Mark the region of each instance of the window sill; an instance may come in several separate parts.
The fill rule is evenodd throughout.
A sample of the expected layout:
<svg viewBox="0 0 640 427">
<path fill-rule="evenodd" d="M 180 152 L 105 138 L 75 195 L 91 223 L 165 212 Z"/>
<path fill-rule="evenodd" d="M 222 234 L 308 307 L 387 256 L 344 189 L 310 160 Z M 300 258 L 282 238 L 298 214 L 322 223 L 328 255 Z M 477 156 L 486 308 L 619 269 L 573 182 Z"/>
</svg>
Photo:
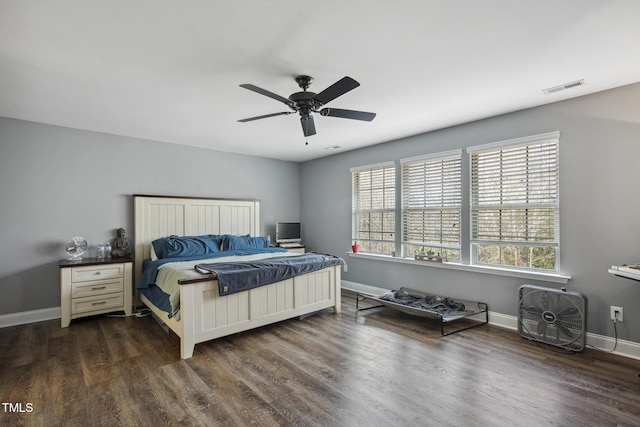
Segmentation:
<svg viewBox="0 0 640 427">
<path fill-rule="evenodd" d="M 424 266 L 424 267 L 439 268 L 472 272 L 529 279 L 563 284 L 567 284 L 572 277 L 556 273 L 534 272 L 485 266 L 471 265 L 467 265 L 454 262 L 449 262 L 441 263 L 425 261 L 420 261 L 410 258 L 392 257 L 390 255 L 348 252 L 349 257 L 391 262 Z"/>
</svg>

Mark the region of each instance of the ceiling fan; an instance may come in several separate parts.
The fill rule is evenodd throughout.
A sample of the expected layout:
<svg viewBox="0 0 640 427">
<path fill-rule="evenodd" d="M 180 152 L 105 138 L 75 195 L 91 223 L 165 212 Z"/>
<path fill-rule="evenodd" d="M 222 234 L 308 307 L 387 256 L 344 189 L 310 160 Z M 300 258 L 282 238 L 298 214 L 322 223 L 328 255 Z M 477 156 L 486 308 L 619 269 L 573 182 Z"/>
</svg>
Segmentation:
<svg viewBox="0 0 640 427">
<path fill-rule="evenodd" d="M 318 113 L 323 116 L 335 117 L 365 121 L 371 121 L 376 117 L 375 113 L 333 108 L 321 108 L 326 104 L 361 85 L 351 77 L 344 77 L 318 94 L 307 91 L 313 81 L 312 77 L 305 75 L 299 75 L 295 79 L 302 91 L 294 93 L 287 98 L 281 96 L 251 84 L 241 84 L 240 87 L 253 91 L 281 102 L 288 106 L 292 111 L 280 112 L 238 120 L 240 122 L 245 122 L 282 115 L 286 115 L 294 113 L 299 113 L 303 131 L 305 137 L 316 135 L 316 130 L 312 113 Z"/>
</svg>

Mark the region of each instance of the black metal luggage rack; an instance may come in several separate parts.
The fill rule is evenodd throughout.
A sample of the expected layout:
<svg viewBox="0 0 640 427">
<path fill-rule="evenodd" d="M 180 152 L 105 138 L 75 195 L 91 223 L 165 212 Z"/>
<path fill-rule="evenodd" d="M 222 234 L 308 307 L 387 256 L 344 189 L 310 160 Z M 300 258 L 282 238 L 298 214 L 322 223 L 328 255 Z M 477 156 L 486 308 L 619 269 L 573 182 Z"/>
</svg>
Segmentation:
<svg viewBox="0 0 640 427">
<path fill-rule="evenodd" d="M 356 297 L 356 316 L 361 311 L 369 310 L 382 307 L 388 307 L 408 314 L 425 317 L 430 319 L 439 321 L 440 327 L 441 335 L 445 336 L 487 324 L 488 322 L 488 308 L 487 303 L 462 300 L 455 300 L 465 305 L 465 313 L 458 312 L 453 314 L 436 310 L 415 307 L 383 299 L 378 296 L 368 294 L 358 293 Z M 445 325 L 463 319 L 470 319 L 475 321 L 471 324 L 466 324 L 465 326 L 445 332 Z M 360 308 L 360 301 L 368 300 L 376 301 L 378 305 Z M 425 298 L 424 294 L 417 291 L 410 290 L 405 288 L 413 297 L 420 298 Z M 485 319 L 478 320 L 472 316 L 481 316 Z"/>
</svg>

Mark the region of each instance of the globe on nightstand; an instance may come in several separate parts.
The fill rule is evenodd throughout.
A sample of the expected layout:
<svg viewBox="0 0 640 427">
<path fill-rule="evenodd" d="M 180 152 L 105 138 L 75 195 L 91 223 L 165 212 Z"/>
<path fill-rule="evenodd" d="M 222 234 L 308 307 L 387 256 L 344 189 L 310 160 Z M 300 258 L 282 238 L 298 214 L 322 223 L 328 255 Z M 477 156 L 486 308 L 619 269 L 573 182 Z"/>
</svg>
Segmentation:
<svg viewBox="0 0 640 427">
<path fill-rule="evenodd" d="M 82 259 L 82 255 L 86 252 L 88 248 L 88 244 L 85 238 L 79 237 L 73 237 L 66 245 L 65 249 L 66 249 L 67 254 L 71 257 L 67 259 L 73 261 L 78 261 Z"/>
</svg>

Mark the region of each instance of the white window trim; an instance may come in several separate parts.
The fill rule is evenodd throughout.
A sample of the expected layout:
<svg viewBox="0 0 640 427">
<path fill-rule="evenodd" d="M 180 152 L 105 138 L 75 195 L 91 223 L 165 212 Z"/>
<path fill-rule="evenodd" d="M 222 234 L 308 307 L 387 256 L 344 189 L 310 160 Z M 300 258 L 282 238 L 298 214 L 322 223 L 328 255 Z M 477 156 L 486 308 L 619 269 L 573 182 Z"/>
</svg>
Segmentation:
<svg viewBox="0 0 640 427">
<path fill-rule="evenodd" d="M 530 143 L 539 143 L 545 140 L 555 140 L 560 138 L 560 132 L 558 131 L 535 135 L 490 143 L 468 147 L 467 146 L 466 151 L 469 155 L 472 152 L 482 152 L 491 151 L 500 148 L 505 148 L 515 146 L 526 145 Z"/>
<path fill-rule="evenodd" d="M 388 162 L 384 162 L 361 166 L 353 167 L 350 169 L 350 173 L 362 171 L 379 168 L 394 166 L 395 168 L 396 164 L 395 161 L 386 161 Z"/>
<path fill-rule="evenodd" d="M 454 159 L 461 158 L 463 151 L 462 149 L 457 149 L 453 150 L 424 155 L 406 158 L 400 160 L 400 164 L 417 161 L 443 160 Z"/>
<path fill-rule="evenodd" d="M 415 265 L 428 268 L 436 268 L 470 272 L 520 278 L 530 280 L 538 280 L 552 283 L 567 284 L 571 276 L 555 272 L 512 269 L 503 267 L 483 265 L 472 265 L 453 262 L 440 263 L 424 261 L 418 261 L 412 258 L 406 257 L 395 257 L 383 254 L 361 253 L 355 253 L 347 252 L 349 257 L 405 264 Z"/>
</svg>

